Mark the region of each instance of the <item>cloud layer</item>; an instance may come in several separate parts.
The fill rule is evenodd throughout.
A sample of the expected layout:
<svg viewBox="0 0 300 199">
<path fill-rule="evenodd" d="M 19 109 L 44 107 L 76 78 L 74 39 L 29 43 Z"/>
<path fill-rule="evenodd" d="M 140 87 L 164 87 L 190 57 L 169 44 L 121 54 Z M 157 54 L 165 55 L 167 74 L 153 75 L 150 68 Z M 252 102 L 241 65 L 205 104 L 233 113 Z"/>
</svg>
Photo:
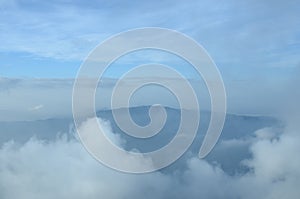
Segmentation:
<svg viewBox="0 0 300 199">
<path fill-rule="evenodd" d="M 70 198 L 74 199 L 85 198 L 107 198 L 112 199 L 125 198 L 192 198 L 238 198 L 249 199 L 256 198 L 279 199 L 284 198 L 297 199 L 300 193 L 299 189 L 300 183 L 300 159 L 298 155 L 300 138 L 299 134 L 296 129 L 290 129 L 278 136 L 270 136 L 269 129 L 263 129 L 258 131 L 255 138 L 246 142 L 250 142 L 251 159 L 245 159 L 243 164 L 250 168 L 249 172 L 242 174 L 230 175 L 223 171 L 219 165 L 214 165 L 197 158 L 189 158 L 186 162 L 186 167 L 170 172 L 158 172 L 142 175 L 132 175 L 118 172 L 110 169 L 100 164 L 87 153 L 76 139 L 69 139 L 61 137 L 54 141 L 44 141 L 33 138 L 24 145 L 19 145 L 13 142 L 9 142 L 2 146 L 0 150 L 0 197 L 4 199 L 17 198 L 33 199 L 38 198 Z M 109 138 L 114 138 L 115 134 L 107 131 Z M 102 123 L 109 129 L 108 123 Z"/>
<path fill-rule="evenodd" d="M 16 79 L 0 77 L 0 121 L 35 120 L 40 119 L 60 117 L 71 117 L 72 113 L 72 91 L 74 79 Z M 289 94 L 298 88 L 296 83 L 287 86 L 285 81 L 279 81 L 275 83 L 272 81 L 267 81 L 257 78 L 255 82 L 249 81 L 229 81 L 225 82 L 227 95 L 228 109 L 228 113 L 249 114 L 274 114 L 278 106 L 286 105 L 286 100 L 283 94 Z M 160 87 L 156 87 L 152 85 L 141 88 L 134 94 L 130 100 L 131 106 L 140 106 L 156 104 L 161 104 L 165 106 L 178 107 L 178 103 L 175 97 L 167 89 Z M 103 78 L 96 93 L 96 105 L 98 109 L 110 108 L 110 97 L 117 79 Z M 190 81 L 198 97 L 201 110 L 210 110 L 210 100 L 208 92 L 203 81 L 197 79 Z M 122 86 L 127 87 L 141 85 L 141 81 L 147 77 L 139 77 L 122 83 Z M 164 78 L 164 81 L 170 81 L 181 89 L 182 80 L 168 78 Z M 87 87 L 91 87 L 87 81 Z M 246 89 L 248 92 L 244 92 Z"/>
</svg>

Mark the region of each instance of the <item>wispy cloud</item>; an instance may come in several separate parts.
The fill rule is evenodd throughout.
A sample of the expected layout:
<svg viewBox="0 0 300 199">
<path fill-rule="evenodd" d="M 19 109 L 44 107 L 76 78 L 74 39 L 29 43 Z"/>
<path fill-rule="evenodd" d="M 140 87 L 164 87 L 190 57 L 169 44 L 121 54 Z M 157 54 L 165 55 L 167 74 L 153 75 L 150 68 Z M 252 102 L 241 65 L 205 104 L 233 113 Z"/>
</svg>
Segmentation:
<svg viewBox="0 0 300 199">
<path fill-rule="evenodd" d="M 0 113 L 0 120 L 27 120 L 42 119 L 56 117 L 72 117 L 72 92 L 74 79 L 20 79 L 0 78 Z M 263 79 L 257 78 L 255 82 L 251 80 L 247 81 L 231 81 L 226 83 L 227 88 L 228 112 L 232 113 L 257 114 L 277 114 L 280 107 L 284 108 L 289 105 L 285 100 L 291 100 L 292 97 L 287 99 L 283 94 L 294 93 L 298 84 L 294 82 L 291 86 L 284 81 L 278 81 L 275 85 L 273 81 L 267 82 Z M 135 106 L 150 105 L 160 103 L 165 106 L 178 107 L 176 99 L 169 91 L 161 87 L 156 87 L 154 85 L 140 88 L 132 97 L 130 105 Z M 111 95 L 117 80 L 108 78 L 102 78 L 96 93 L 96 108 L 101 109 L 111 107 Z M 198 97 L 201 110 L 210 110 L 210 97 L 205 85 L 202 81 L 191 79 L 191 83 Z M 140 77 L 133 77 L 121 82 L 121 87 L 139 87 L 149 76 L 145 75 Z M 163 76 L 163 81 L 171 82 L 180 89 L 183 80 Z M 94 89 L 90 83 L 89 78 L 86 81 L 86 88 Z M 84 103 L 84 98 L 81 102 Z"/>
<path fill-rule="evenodd" d="M 37 111 L 43 108 L 45 106 L 41 104 L 39 105 L 37 105 L 33 107 L 28 108 L 29 111 Z"/>
<path fill-rule="evenodd" d="M 71 3 L 58 1 L 43 2 L 33 1 L 27 2 L 15 0 L 15 1 L 2 1 L 2 8 L 0 26 L 2 30 L 0 34 L 1 51 L 12 51 L 27 52 L 37 56 L 47 57 L 70 60 L 81 60 L 99 43 L 113 34 L 132 28 L 147 26 L 159 26 L 179 30 L 193 37 L 207 48 L 218 63 L 227 63 L 252 66 L 278 66 L 280 60 L 280 66 L 295 66 L 299 61 L 296 55 L 298 51 L 294 46 L 299 46 L 299 38 L 300 28 L 297 1 L 281 2 L 246 1 L 240 2 L 233 0 L 225 3 L 206 1 L 197 2 L 193 1 L 177 2 L 171 1 L 143 2 L 135 1 L 134 6 L 118 1 L 111 2 L 105 1 L 92 1 L 88 3 L 80 1 L 75 1 Z M 279 59 L 275 54 L 289 52 L 296 56 L 290 54 Z"/>
</svg>

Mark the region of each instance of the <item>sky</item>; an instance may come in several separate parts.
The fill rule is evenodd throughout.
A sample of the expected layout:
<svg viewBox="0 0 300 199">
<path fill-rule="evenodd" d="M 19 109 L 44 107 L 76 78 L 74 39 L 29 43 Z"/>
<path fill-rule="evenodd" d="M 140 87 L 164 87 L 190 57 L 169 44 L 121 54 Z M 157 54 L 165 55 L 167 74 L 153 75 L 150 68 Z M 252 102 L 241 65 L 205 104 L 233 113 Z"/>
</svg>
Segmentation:
<svg viewBox="0 0 300 199">
<path fill-rule="evenodd" d="M 87 2 L 78 0 L 74 1 L 46 1 L 1 0 L 0 5 L 0 56 L 1 60 L 0 69 L 0 76 L 20 78 L 74 78 L 82 62 L 91 50 L 107 38 L 120 32 L 135 28 L 148 27 L 159 27 L 177 30 L 193 38 L 206 49 L 218 66 L 225 79 L 236 80 L 258 77 L 265 77 L 280 78 L 288 76 L 292 69 L 299 66 L 299 41 L 300 37 L 299 2 L 295 0 L 287 1 L 269 1 L 249 0 L 241 2 L 233 0 L 227 1 L 174 1 L 170 0 L 158 1 L 91 1 Z"/>
<path fill-rule="evenodd" d="M 4 115 L 12 115 L 14 120 L 35 119 L 71 115 L 71 105 L 72 80 L 76 77 L 78 70 L 85 59 L 94 48 L 106 39 L 115 34 L 132 29 L 146 27 L 157 27 L 173 29 L 183 33 L 192 38 L 205 48 L 218 67 L 223 78 L 227 94 L 228 112 L 248 114 L 274 114 L 274 107 L 285 102 L 280 102 L 282 91 L 287 90 L 291 77 L 296 74 L 300 65 L 299 51 L 300 41 L 300 14 L 299 1 L 295 0 L 285 1 L 252 0 L 240 1 L 235 0 L 223 1 L 176 1 L 172 0 L 152 1 L 91 1 L 87 2 L 79 0 L 74 1 L 62 0 L 46 1 L 0 0 L 0 71 L 1 93 L 0 112 Z M 111 65 L 105 74 L 106 78 L 118 78 L 131 67 L 142 63 L 153 62 L 166 64 L 178 70 L 189 78 L 201 80 L 200 75 L 195 75 L 192 67 L 173 55 L 161 52 L 148 50 L 129 54 L 121 58 Z M 294 84 L 289 90 L 296 89 Z M 204 95 L 198 92 L 199 97 Z"/>
</svg>

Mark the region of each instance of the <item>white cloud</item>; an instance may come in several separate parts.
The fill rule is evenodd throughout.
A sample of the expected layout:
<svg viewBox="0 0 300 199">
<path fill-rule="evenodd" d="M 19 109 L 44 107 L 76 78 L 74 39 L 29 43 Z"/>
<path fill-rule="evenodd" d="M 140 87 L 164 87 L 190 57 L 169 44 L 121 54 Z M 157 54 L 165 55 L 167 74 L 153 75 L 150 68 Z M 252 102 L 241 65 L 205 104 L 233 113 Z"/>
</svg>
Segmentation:
<svg viewBox="0 0 300 199">
<path fill-rule="evenodd" d="M 37 105 L 28 109 L 30 111 L 37 111 L 43 108 L 45 106 L 41 104 L 39 105 Z"/>
<path fill-rule="evenodd" d="M 49 142 L 33 139 L 21 146 L 12 142 L 6 143 L 0 150 L 0 197 L 4 199 L 17 198 L 33 199 L 38 198 L 99 198 L 99 197 L 112 199 L 116 198 L 179 198 L 236 198 L 249 199 L 253 198 L 264 199 L 278 199 L 282 198 L 297 199 L 300 193 L 300 159 L 298 153 L 300 149 L 300 135 L 293 133 L 287 132 L 274 139 L 255 139 L 251 145 L 253 157 L 245 163 L 252 168 L 250 172 L 231 177 L 219 168 L 197 158 L 191 158 L 186 162 L 187 168 L 180 169 L 174 172 L 158 172 L 142 175 L 134 175 L 122 173 L 112 170 L 100 164 L 89 155 L 78 141 L 73 139 L 69 140 L 63 137 L 59 138 L 55 141 Z M 118 141 L 119 137 L 114 137 L 108 125 L 107 132 Z"/>
</svg>

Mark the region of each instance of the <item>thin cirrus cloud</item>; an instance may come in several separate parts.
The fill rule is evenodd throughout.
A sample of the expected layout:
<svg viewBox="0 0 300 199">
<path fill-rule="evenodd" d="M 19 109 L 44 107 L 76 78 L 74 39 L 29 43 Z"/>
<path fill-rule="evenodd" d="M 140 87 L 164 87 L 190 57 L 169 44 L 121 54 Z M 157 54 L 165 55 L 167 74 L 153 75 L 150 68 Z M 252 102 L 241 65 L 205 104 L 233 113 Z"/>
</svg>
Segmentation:
<svg viewBox="0 0 300 199">
<path fill-rule="evenodd" d="M 205 46 L 215 59 L 221 63 L 252 66 L 259 64 L 263 66 L 295 66 L 299 61 L 297 57 L 298 47 L 297 36 L 300 32 L 299 26 L 297 1 L 282 2 L 278 1 L 270 3 L 262 1 L 250 1 L 238 2 L 233 0 L 226 3 L 206 1 L 198 2 L 181 2 L 165 1 L 153 3 L 148 2 L 144 3 L 136 1 L 133 6 L 120 1 L 115 2 L 103 1 L 93 1 L 88 4 L 77 0 L 70 5 L 67 1 L 29 2 L 16 0 L 14 1 L 3 1 L 0 8 L 4 11 L 0 13 L 2 20 L 0 21 L 1 27 L 1 51 L 24 52 L 40 57 L 49 57 L 54 59 L 73 60 L 81 60 L 99 43 L 111 35 L 128 29 L 149 26 L 157 26 L 176 29 L 189 35 Z M 277 55 L 285 52 L 290 52 L 279 59 Z"/>
</svg>

